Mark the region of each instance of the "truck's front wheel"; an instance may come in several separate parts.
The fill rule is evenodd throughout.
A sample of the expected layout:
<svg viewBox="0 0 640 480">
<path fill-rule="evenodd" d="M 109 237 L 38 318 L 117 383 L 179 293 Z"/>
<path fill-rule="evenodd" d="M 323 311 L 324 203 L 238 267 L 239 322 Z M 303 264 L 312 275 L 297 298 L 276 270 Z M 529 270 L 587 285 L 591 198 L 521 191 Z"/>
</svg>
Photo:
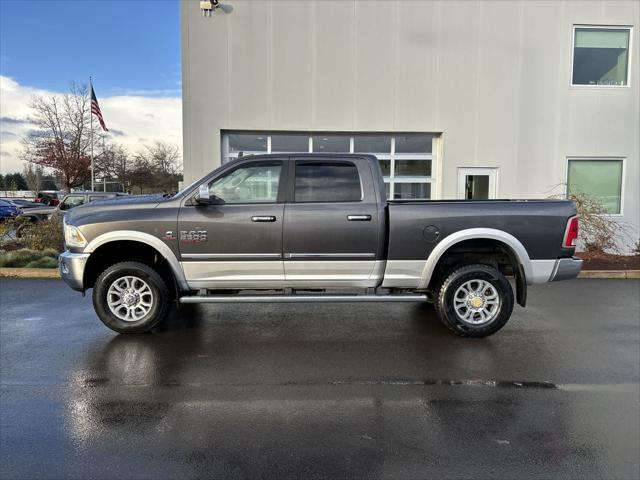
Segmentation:
<svg viewBox="0 0 640 480">
<path fill-rule="evenodd" d="M 509 319 L 513 310 L 514 300 L 513 290 L 505 276 L 495 268 L 485 265 L 478 264 L 464 266 L 452 271 L 440 285 L 436 293 L 435 307 L 441 322 L 455 333 L 462 336 L 483 337 L 494 333 L 503 327 Z"/>
<path fill-rule="evenodd" d="M 167 315 L 170 303 L 170 294 L 164 279 L 151 267 L 143 263 L 131 261 L 114 264 L 105 270 L 97 279 L 93 290 L 93 302 L 96 312 L 101 320 L 106 326 L 119 333 L 139 333 L 148 331 Z"/>
</svg>

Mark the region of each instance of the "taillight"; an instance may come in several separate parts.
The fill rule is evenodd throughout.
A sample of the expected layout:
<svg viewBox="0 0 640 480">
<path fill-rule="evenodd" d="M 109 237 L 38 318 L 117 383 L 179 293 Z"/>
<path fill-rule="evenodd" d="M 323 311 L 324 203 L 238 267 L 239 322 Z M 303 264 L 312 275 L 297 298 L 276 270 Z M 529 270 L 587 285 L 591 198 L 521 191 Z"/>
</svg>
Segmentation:
<svg viewBox="0 0 640 480">
<path fill-rule="evenodd" d="M 563 243 L 563 247 L 568 248 L 575 248 L 577 244 L 578 235 L 579 229 L 579 223 L 578 216 L 573 216 L 568 220 L 565 232 Z"/>
</svg>

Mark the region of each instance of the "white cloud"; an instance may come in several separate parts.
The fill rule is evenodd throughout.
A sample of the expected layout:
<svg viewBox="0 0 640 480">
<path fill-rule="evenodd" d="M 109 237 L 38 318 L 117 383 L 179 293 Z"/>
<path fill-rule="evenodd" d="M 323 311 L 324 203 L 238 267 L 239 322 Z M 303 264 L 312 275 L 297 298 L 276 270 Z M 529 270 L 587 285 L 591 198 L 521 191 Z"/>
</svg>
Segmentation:
<svg viewBox="0 0 640 480">
<path fill-rule="evenodd" d="M 180 97 L 156 97 L 140 95 L 121 95 L 109 97 L 99 97 L 100 106 L 107 126 L 112 132 L 111 136 L 114 141 L 122 144 L 132 153 L 142 148 L 142 144 L 161 140 L 175 144 L 182 150 L 182 118 Z M 57 93 L 21 85 L 11 78 L 0 75 L 0 171 L 4 173 L 22 170 L 23 162 L 18 158 L 21 147 L 20 139 L 33 127 L 28 121 L 30 113 L 30 100 L 33 95 L 49 95 Z"/>
<path fill-rule="evenodd" d="M 178 88 L 172 89 L 154 89 L 150 90 L 142 89 L 126 89 L 116 88 L 116 89 L 111 90 L 119 95 L 126 96 L 133 96 L 156 97 L 160 96 L 163 97 L 171 97 L 180 96 L 182 90 Z"/>
</svg>

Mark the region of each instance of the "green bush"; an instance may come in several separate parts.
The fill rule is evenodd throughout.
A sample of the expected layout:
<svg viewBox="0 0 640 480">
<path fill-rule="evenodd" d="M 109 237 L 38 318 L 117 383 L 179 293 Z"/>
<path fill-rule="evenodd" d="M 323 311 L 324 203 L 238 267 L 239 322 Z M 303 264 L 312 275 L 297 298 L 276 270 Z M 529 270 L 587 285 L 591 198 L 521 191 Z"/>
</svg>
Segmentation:
<svg viewBox="0 0 640 480">
<path fill-rule="evenodd" d="M 62 221 L 62 216 L 55 216 L 50 220 L 44 220 L 37 223 L 32 223 L 29 219 L 20 217 L 0 223 L 0 250 L 15 250 L 19 248 L 26 248 L 35 250 L 54 249 L 58 252 L 64 251 L 64 243 Z"/>
<path fill-rule="evenodd" d="M 54 216 L 51 220 L 47 220 L 32 224 L 23 225 L 20 230 L 20 242 L 27 248 L 37 250 L 54 249 L 58 252 L 64 251 L 64 240 L 63 233 L 62 218 Z"/>
<path fill-rule="evenodd" d="M 619 240 L 623 237 L 627 237 L 628 233 L 626 225 L 616 217 L 609 215 L 606 209 L 598 198 L 593 197 L 585 193 L 579 192 L 566 195 L 553 195 L 549 198 L 565 198 L 574 201 L 579 219 L 579 235 L 580 245 L 584 250 L 592 252 L 609 252 L 617 254 L 621 254 L 621 245 Z"/>
<path fill-rule="evenodd" d="M 7 252 L 0 252 L 0 267 L 6 267 L 19 268 L 23 267 L 34 268 L 57 268 L 57 258 L 58 252 L 54 249 L 49 248 L 42 250 L 27 249 L 23 248 L 18 250 Z"/>
<path fill-rule="evenodd" d="M 57 268 L 59 262 L 55 259 L 50 257 L 43 257 L 37 260 L 32 261 L 25 265 L 26 268 Z"/>
</svg>

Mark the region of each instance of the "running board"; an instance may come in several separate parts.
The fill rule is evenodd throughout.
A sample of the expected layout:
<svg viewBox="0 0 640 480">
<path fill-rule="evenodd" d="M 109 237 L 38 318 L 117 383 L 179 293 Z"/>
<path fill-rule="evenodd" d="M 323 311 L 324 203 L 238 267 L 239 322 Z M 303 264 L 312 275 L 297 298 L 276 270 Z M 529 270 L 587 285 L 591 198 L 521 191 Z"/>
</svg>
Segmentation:
<svg viewBox="0 0 640 480">
<path fill-rule="evenodd" d="M 417 295 L 307 295 L 301 295 L 293 294 L 291 295 L 229 295 L 185 296 L 180 298 L 180 303 L 188 304 L 203 303 L 296 303 L 319 302 L 328 302 L 332 303 L 341 302 L 424 302 L 428 301 L 428 296 L 423 294 Z"/>
</svg>

